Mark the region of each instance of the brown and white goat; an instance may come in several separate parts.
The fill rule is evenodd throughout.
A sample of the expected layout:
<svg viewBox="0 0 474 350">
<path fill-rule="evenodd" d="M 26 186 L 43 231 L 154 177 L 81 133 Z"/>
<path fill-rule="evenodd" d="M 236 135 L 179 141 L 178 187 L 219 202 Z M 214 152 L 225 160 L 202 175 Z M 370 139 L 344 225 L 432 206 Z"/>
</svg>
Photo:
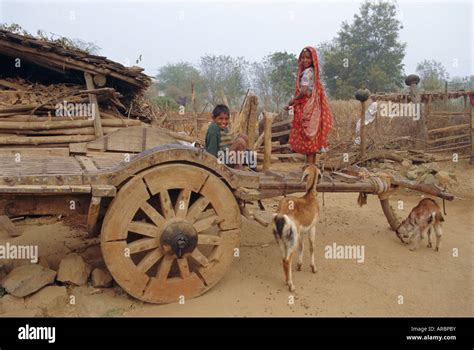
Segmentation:
<svg viewBox="0 0 474 350">
<path fill-rule="evenodd" d="M 397 235 L 404 244 L 409 244 L 409 249 L 413 251 L 419 247 L 420 241 L 424 238 L 424 234 L 428 233 L 428 248 L 432 247 L 431 233 L 434 229 L 436 236 L 436 245 L 435 250 L 438 251 L 441 242 L 442 232 L 442 223 L 444 219 L 439 206 L 433 199 L 425 198 L 420 201 L 417 206 L 413 208 L 409 215 L 399 226 L 396 230 Z"/>
<path fill-rule="evenodd" d="M 297 270 L 300 271 L 303 263 L 303 235 L 307 233 L 309 234 L 312 273 L 316 273 L 317 270 L 314 259 L 314 249 L 316 230 L 316 224 L 319 218 L 319 207 L 316 187 L 321 175 L 319 170 L 314 164 L 305 166 L 303 175 L 301 181 L 306 181 L 306 193 L 300 198 L 291 196 L 283 198 L 280 202 L 277 211 L 273 216 L 272 226 L 274 235 L 282 254 L 285 278 L 290 291 L 294 291 L 295 289 L 292 279 L 292 259 L 297 245 L 298 247 L 298 257 Z"/>
</svg>

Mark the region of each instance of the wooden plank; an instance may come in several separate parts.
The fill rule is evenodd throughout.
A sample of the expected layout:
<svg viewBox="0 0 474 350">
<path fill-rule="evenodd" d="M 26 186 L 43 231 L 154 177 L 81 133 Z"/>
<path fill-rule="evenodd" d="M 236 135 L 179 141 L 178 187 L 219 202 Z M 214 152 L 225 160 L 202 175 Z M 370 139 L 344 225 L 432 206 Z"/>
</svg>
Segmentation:
<svg viewBox="0 0 474 350">
<path fill-rule="evenodd" d="M 0 129 L 5 130 L 41 130 L 60 129 L 77 128 L 88 127 L 93 126 L 93 120 L 67 120 L 55 121 L 51 121 L 26 122 L 16 121 L 0 121 Z"/>
<path fill-rule="evenodd" d="M 26 194 L 2 194 L 0 197 L 0 215 L 6 215 L 11 217 L 25 215 L 86 215 L 89 207 L 90 198 L 90 194 L 73 194 L 37 195 L 33 196 Z M 75 206 L 70 206 L 73 201 Z"/>
<path fill-rule="evenodd" d="M 93 196 L 91 199 L 87 217 L 87 231 L 90 237 L 91 236 L 97 236 L 97 223 L 99 215 L 101 202 L 102 198 Z"/>
<path fill-rule="evenodd" d="M 429 129 L 428 134 L 443 133 L 441 132 L 455 131 L 467 128 L 471 127 L 470 126 L 469 122 L 465 124 L 451 126 L 435 129 L 430 130 Z"/>
<path fill-rule="evenodd" d="M 117 192 L 117 190 L 115 186 L 109 185 L 92 185 L 92 195 L 95 197 L 115 197 Z"/>
<path fill-rule="evenodd" d="M 263 115 L 265 119 L 264 140 L 264 151 L 263 170 L 267 170 L 270 168 L 271 162 L 271 157 L 272 145 L 271 140 L 273 135 L 272 134 L 272 128 L 273 118 L 270 114 L 265 111 L 263 111 Z"/>
<path fill-rule="evenodd" d="M 272 138 L 278 137 L 280 136 L 289 135 L 291 131 L 291 129 L 287 130 L 286 130 L 279 132 L 277 132 L 272 134 Z"/>
<path fill-rule="evenodd" d="M 285 125 L 292 124 L 293 120 L 293 118 L 289 118 L 289 119 L 278 122 L 273 124 L 272 127 L 274 128 Z"/>
<path fill-rule="evenodd" d="M 75 157 L 79 162 L 84 169 L 90 172 L 93 172 L 98 170 L 92 159 L 88 157 L 82 156 L 75 156 Z"/>
<path fill-rule="evenodd" d="M 427 152 L 431 153 L 435 153 L 448 151 L 457 150 L 461 149 L 470 148 L 470 144 L 466 144 L 464 145 L 463 145 L 451 147 L 444 148 L 440 149 L 436 149 L 428 150 Z"/>
<path fill-rule="evenodd" d="M 474 164 L 474 109 L 471 102 L 469 101 L 470 116 L 470 120 L 471 138 L 471 155 L 470 164 Z"/>
<path fill-rule="evenodd" d="M 96 136 L 88 135 L 79 135 L 57 136 L 37 136 L 39 137 L 31 136 L 33 137 L 25 136 L 19 136 L 14 135 L 10 136 L 0 136 L 0 145 L 28 145 L 51 144 L 58 144 L 80 142 L 84 142 L 94 140 Z"/>
<path fill-rule="evenodd" d="M 437 117 L 445 117 L 464 116 L 469 116 L 469 113 L 464 112 L 460 112 L 444 111 L 446 112 L 441 111 L 431 112 L 430 116 Z"/>
<path fill-rule="evenodd" d="M 469 137 L 471 136 L 470 132 L 469 134 L 456 135 L 440 138 L 435 139 L 431 140 L 428 141 L 428 144 L 433 144 L 438 142 L 447 141 L 453 140 L 461 138 Z"/>
<path fill-rule="evenodd" d="M 10 237 L 17 237 L 21 235 L 21 234 L 18 230 L 6 215 L 0 215 L 0 234 L 2 231 L 7 233 Z"/>
<path fill-rule="evenodd" d="M 101 119 L 99 107 L 97 98 L 96 94 L 90 93 L 88 95 L 90 103 L 92 104 L 95 112 L 95 115 L 93 119 L 93 123 L 95 132 L 95 136 L 98 138 L 104 136 L 104 132 L 103 132 Z M 88 72 L 84 72 L 84 77 L 86 82 L 86 86 L 88 90 L 91 90 L 96 89 L 95 88 L 92 75 Z"/>
<path fill-rule="evenodd" d="M 33 194 L 68 193 L 91 193 L 91 185 L 20 185 L 10 186 L 0 185 L 0 193 Z"/>
<path fill-rule="evenodd" d="M 48 156 L 65 157 L 69 157 L 69 149 L 64 147 L 65 148 L 61 147 L 57 148 L 40 148 L 42 149 L 36 148 L 0 148 L 0 157 L 12 156 L 15 157 L 18 153 L 22 157 L 43 157 Z"/>
<path fill-rule="evenodd" d="M 71 143 L 69 146 L 69 151 L 72 155 L 72 153 L 77 154 L 83 154 L 87 153 L 87 143 L 83 142 L 85 143 Z"/>
</svg>

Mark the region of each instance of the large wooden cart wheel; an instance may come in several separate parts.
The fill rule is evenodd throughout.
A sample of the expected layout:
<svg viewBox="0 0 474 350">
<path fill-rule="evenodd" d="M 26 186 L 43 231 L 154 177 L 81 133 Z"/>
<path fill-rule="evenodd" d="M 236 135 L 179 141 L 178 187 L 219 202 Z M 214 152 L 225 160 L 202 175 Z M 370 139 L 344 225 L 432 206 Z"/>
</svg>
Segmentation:
<svg viewBox="0 0 474 350">
<path fill-rule="evenodd" d="M 233 260 L 235 249 L 239 246 L 241 221 L 239 208 L 232 193 L 223 181 L 210 172 L 195 166 L 180 164 L 167 164 L 150 169 L 137 175 L 121 188 L 109 207 L 102 227 L 101 246 L 105 262 L 114 279 L 126 292 L 140 300 L 152 303 L 168 303 L 198 296 L 207 291 L 223 277 Z"/>
</svg>

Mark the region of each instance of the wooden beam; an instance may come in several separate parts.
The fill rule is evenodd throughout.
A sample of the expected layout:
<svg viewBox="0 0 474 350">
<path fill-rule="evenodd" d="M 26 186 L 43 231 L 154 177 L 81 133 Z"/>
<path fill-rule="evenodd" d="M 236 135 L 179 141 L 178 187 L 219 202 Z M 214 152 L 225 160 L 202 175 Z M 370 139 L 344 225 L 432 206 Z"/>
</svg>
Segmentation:
<svg viewBox="0 0 474 350">
<path fill-rule="evenodd" d="M 87 217 L 87 230 L 89 237 L 97 236 L 98 232 L 97 231 L 97 223 L 100 211 L 100 208 L 102 197 L 97 197 L 93 196 L 91 199 Z"/>
<path fill-rule="evenodd" d="M 471 137 L 471 133 L 467 133 L 469 134 L 456 135 L 440 138 L 428 141 L 428 144 L 433 144 L 438 142 L 447 141 L 458 139 L 460 138 Z"/>
<path fill-rule="evenodd" d="M 18 153 L 22 157 L 43 157 L 47 156 L 64 157 L 69 157 L 69 148 L 40 148 L 42 149 L 36 148 L 0 148 L 0 157 L 9 157 L 7 156 L 15 157 Z"/>
<path fill-rule="evenodd" d="M 96 94 L 94 94 L 90 93 L 89 95 L 88 93 L 90 103 L 92 104 L 95 111 L 95 115 L 93 121 L 94 128 L 95 132 L 95 136 L 98 138 L 104 136 L 104 132 L 103 132 L 101 120 L 99 107 L 97 98 Z M 86 82 L 86 86 L 88 90 L 94 90 L 95 88 L 92 75 L 90 73 L 84 72 L 84 77 Z"/>
<path fill-rule="evenodd" d="M 366 101 L 361 101 L 360 104 L 361 104 L 360 125 L 360 131 L 359 129 L 360 135 L 360 159 L 364 159 L 365 158 L 366 148 L 366 143 L 365 122 L 365 111 Z"/>
<path fill-rule="evenodd" d="M 470 164 L 474 164 L 474 109 L 472 105 L 471 101 L 469 101 L 470 116 L 470 120 L 471 138 L 471 145 L 470 143 L 471 149 L 471 155 Z"/>
<path fill-rule="evenodd" d="M 263 111 L 263 116 L 265 121 L 264 136 L 264 153 L 263 170 L 267 170 L 270 168 L 271 160 L 272 142 L 271 144 L 272 134 L 272 126 L 273 118 L 270 114 L 265 111 Z"/>
<path fill-rule="evenodd" d="M 457 125 L 446 127 L 429 130 L 428 133 L 429 135 L 442 132 L 453 131 L 468 128 L 470 127 L 470 123 L 466 123 L 466 124 Z"/>
</svg>

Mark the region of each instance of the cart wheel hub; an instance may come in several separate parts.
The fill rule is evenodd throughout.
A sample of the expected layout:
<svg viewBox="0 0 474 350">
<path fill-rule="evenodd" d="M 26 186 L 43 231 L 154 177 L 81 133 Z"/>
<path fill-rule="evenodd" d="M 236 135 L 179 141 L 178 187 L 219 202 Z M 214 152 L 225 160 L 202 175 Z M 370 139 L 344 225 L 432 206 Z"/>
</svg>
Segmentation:
<svg viewBox="0 0 474 350">
<path fill-rule="evenodd" d="M 196 248 L 198 239 L 196 230 L 193 225 L 187 222 L 183 221 L 178 221 L 169 223 L 162 233 L 160 241 L 162 248 L 165 252 L 174 252 L 178 258 L 181 258 L 184 254 L 193 252 L 192 251 Z"/>
</svg>

